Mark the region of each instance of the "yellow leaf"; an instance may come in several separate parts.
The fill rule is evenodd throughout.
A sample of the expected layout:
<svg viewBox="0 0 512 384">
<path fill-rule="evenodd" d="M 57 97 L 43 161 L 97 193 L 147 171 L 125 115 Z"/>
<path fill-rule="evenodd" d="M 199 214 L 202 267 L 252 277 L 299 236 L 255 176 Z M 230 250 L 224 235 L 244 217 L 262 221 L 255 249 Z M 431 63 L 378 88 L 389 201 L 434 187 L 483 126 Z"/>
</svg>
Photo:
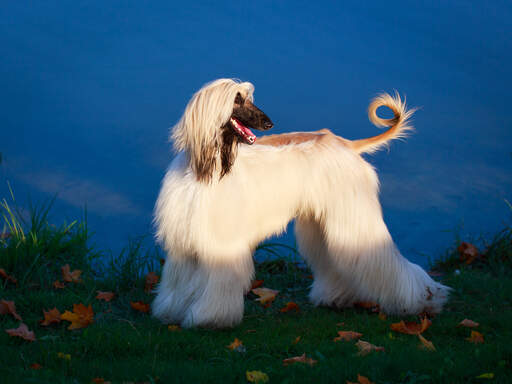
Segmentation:
<svg viewBox="0 0 512 384">
<path fill-rule="evenodd" d="M 73 312 L 66 311 L 61 315 L 61 319 L 71 322 L 70 326 L 67 328 L 70 330 L 82 328 L 86 327 L 94 322 L 93 318 L 94 316 L 93 310 L 90 304 L 87 308 L 84 304 L 80 303 L 81 304 L 73 304 Z"/>
<path fill-rule="evenodd" d="M 245 347 L 242 342 L 242 341 L 237 338 L 235 338 L 233 342 L 227 346 L 228 349 L 239 352 L 245 352 Z"/>
<path fill-rule="evenodd" d="M 61 352 L 58 352 L 57 356 L 59 357 L 57 358 L 60 358 L 64 360 L 70 361 L 71 359 L 71 355 L 69 354 L 65 354 Z"/>
<path fill-rule="evenodd" d="M 494 373 L 486 373 L 482 374 L 476 377 L 476 378 L 481 379 L 493 379 L 494 377 Z"/>
<path fill-rule="evenodd" d="M 471 334 L 469 338 L 466 338 L 466 340 L 472 343 L 478 344 L 484 342 L 484 336 L 480 333 L 476 331 L 471 331 Z"/>
<path fill-rule="evenodd" d="M 409 322 L 404 322 L 403 320 L 398 323 L 394 323 L 390 325 L 391 329 L 394 331 L 407 334 L 414 335 L 420 334 L 424 332 L 432 323 L 430 320 L 425 317 L 421 321 L 421 323 Z"/>
<path fill-rule="evenodd" d="M 260 297 L 255 300 L 260 302 L 263 306 L 268 307 L 274 301 L 276 296 L 279 292 L 280 291 L 270 289 L 268 288 L 256 288 L 251 290 L 252 292 L 258 296 Z"/>
<path fill-rule="evenodd" d="M 263 372 L 259 371 L 246 371 L 246 377 L 248 382 L 257 383 L 266 383 L 270 380 L 267 374 Z"/>
</svg>

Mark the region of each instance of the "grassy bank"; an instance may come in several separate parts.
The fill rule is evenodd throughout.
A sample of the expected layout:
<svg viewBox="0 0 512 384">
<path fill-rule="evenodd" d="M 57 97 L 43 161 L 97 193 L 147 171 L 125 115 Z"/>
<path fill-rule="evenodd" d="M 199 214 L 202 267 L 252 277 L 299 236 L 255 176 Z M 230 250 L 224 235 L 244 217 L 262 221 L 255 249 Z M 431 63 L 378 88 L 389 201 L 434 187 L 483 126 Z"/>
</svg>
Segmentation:
<svg viewBox="0 0 512 384">
<path fill-rule="evenodd" d="M 0 314 L 0 382 L 89 383 L 93 381 L 167 383 L 246 383 L 248 370 L 266 373 L 270 383 L 357 382 L 358 373 L 377 383 L 429 383 L 511 382 L 512 372 L 512 306 L 511 229 L 506 229 L 486 245 L 487 249 L 468 263 L 454 247 L 433 268 L 443 282 L 454 289 L 445 311 L 432 319 L 432 325 L 421 334 L 434 345 L 435 351 L 420 347 L 419 337 L 393 331 L 390 325 L 403 319 L 396 317 L 384 317 L 370 307 L 339 310 L 312 307 L 306 300 L 312 273 L 295 262 L 282 259 L 258 263 L 256 279 L 263 280 L 263 286 L 280 291 L 272 304 L 264 308 L 253 293 L 248 293 L 243 323 L 233 329 L 221 330 L 168 328 L 145 313 L 132 309 L 132 302 L 150 303 L 154 295 L 145 292 L 145 277 L 148 271 L 161 273 L 158 251 L 145 252 L 140 242 L 131 243 L 122 255 L 113 257 L 110 263 L 98 263 L 107 256 L 88 248 L 88 229 L 84 222 L 76 222 L 56 227 L 47 223 L 48 209 L 39 209 L 25 222 L 4 202 L 2 209 L 5 231 L 11 235 L 0 238 L 0 265 L 7 277 L 0 278 L 0 300 L 13 301 L 22 320 L 35 335 L 35 342 L 11 336 L 3 330 L 17 328 L 21 322 L 8 313 Z M 44 312 L 57 307 L 61 314 L 80 302 L 93 309 L 93 322 L 75 330 L 69 330 L 70 322 L 65 320 L 45 326 L 41 322 Z M 360 339 L 386 349 L 360 355 L 355 341 L 333 341 L 340 331 L 354 331 L 362 334 Z M 457 325 L 466 317 L 480 324 L 475 330 L 483 335 L 483 343 L 468 342 L 472 329 Z M 315 361 L 312 365 L 300 363 L 284 366 L 283 360 L 304 354 Z M 281 247 L 266 247 L 258 251 L 288 256 L 292 251 Z M 97 299 L 97 291 L 108 291 L 116 294 L 110 303 Z M 65 281 L 62 269 L 67 263 L 75 273 Z M 280 311 L 289 302 L 297 303 L 299 311 Z M 233 350 L 227 347 L 237 338 L 244 345 Z M 416 316 L 404 320 L 419 321 Z M 63 288 L 55 288 L 56 280 Z"/>
</svg>

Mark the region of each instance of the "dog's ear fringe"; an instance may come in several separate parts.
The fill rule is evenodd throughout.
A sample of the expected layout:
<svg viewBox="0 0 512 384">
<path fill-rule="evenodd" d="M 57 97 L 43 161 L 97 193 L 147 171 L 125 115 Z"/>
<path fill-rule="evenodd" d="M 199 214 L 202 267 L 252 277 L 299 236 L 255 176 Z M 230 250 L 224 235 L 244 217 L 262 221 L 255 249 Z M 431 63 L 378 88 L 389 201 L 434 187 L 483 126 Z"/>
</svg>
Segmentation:
<svg viewBox="0 0 512 384">
<path fill-rule="evenodd" d="M 220 152 L 220 129 L 231 117 L 235 96 L 239 93 L 245 98 L 253 99 L 254 86 L 250 83 L 232 79 L 219 79 L 205 85 L 195 93 L 187 105 L 181 118 L 171 131 L 170 139 L 176 152 L 187 151 L 194 171 L 198 180 L 210 182 L 217 167 L 216 163 Z"/>
</svg>

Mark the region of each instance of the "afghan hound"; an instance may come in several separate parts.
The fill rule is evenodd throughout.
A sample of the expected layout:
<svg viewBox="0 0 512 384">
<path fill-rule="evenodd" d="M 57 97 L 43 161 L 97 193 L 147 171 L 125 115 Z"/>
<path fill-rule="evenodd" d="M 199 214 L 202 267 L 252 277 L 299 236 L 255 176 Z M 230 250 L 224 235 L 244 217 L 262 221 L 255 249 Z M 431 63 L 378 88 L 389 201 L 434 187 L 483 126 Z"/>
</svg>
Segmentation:
<svg viewBox="0 0 512 384">
<path fill-rule="evenodd" d="M 391 127 L 376 137 L 352 141 L 336 136 L 328 130 L 256 137 L 250 129 L 267 130 L 273 126 L 271 120 L 253 104 L 253 84 L 229 79 L 219 79 L 206 85 L 193 95 L 178 123 L 172 129 L 171 137 L 177 154 L 164 177 L 155 208 L 156 236 L 168 254 L 152 308 L 152 314 L 165 323 L 179 323 L 183 326 L 231 327 L 242 320 L 244 308 L 244 294 L 249 290 L 254 272 L 252 253 L 259 243 L 270 236 L 281 233 L 291 220 L 296 220 L 296 236 L 300 252 L 312 269 L 314 280 L 309 297 L 315 305 L 346 307 L 362 301 L 376 301 L 382 310 L 391 314 L 438 313 L 445 302 L 450 288 L 432 280 L 423 269 L 405 259 L 395 245 L 384 222 L 378 197 L 379 182 L 375 170 L 360 154 L 374 152 L 391 140 L 401 137 L 409 130 L 408 120 L 412 114 L 398 95 L 381 94 L 369 105 L 369 119 L 374 125 Z M 385 105 L 395 113 L 392 119 L 378 118 L 376 110 Z"/>
</svg>

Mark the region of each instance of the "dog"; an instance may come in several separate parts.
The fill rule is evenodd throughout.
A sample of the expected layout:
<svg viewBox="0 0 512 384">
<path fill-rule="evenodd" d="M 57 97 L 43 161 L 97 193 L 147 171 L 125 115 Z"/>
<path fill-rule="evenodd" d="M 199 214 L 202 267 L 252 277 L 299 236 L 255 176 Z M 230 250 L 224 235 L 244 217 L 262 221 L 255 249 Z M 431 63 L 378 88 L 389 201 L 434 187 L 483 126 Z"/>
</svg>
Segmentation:
<svg viewBox="0 0 512 384">
<path fill-rule="evenodd" d="M 369 106 L 369 120 L 376 125 L 390 128 L 376 137 L 351 141 L 337 136 L 327 130 L 256 137 L 251 129 L 266 131 L 274 126 L 270 118 L 253 103 L 253 84 L 229 79 L 220 79 L 207 84 L 194 94 L 180 120 L 172 129 L 171 139 L 177 152 L 163 180 L 155 208 L 156 237 L 168 254 L 152 306 L 152 314 L 165 323 L 178 323 L 185 327 L 201 326 L 218 328 L 234 326 L 243 319 L 244 295 L 250 288 L 254 270 L 252 255 L 256 245 L 270 236 L 281 233 L 291 220 L 296 220 L 295 228 L 299 251 L 313 270 L 314 281 L 309 296 L 314 305 L 349 307 L 357 302 L 374 301 L 387 314 L 439 313 L 447 298 L 450 288 L 432 280 L 422 268 L 404 258 L 395 245 L 384 222 L 378 196 L 379 184 L 375 169 L 360 155 L 374 152 L 392 140 L 403 137 L 410 128 L 408 121 L 412 113 L 398 95 L 383 94 L 374 99 Z M 395 115 L 390 120 L 377 117 L 377 109 L 383 106 L 390 108 Z"/>
</svg>

